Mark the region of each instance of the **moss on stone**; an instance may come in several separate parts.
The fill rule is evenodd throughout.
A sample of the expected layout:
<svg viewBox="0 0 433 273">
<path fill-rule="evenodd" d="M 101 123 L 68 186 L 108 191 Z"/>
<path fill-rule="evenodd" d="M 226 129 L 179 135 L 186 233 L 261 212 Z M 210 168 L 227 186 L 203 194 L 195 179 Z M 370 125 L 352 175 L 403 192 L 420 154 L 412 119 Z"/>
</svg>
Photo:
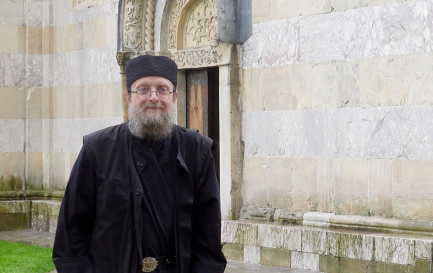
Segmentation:
<svg viewBox="0 0 433 273">
<path fill-rule="evenodd" d="M 2 175 L 1 177 L 0 175 L 0 191 L 18 191 L 22 190 L 22 179 L 14 176 L 6 176 Z"/>
</svg>

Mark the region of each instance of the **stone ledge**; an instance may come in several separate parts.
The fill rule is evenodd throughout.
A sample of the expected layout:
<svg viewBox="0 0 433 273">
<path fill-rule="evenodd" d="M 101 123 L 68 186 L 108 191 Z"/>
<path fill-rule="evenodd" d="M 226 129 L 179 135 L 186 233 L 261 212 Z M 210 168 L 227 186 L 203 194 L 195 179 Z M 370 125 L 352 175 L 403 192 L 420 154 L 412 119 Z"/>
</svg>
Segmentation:
<svg viewBox="0 0 433 273">
<path fill-rule="evenodd" d="M 64 191 L 56 190 L 47 191 L 39 190 L 29 190 L 27 191 L 0 191 L 0 201 L 6 201 L 25 200 L 30 199 L 34 200 L 38 199 L 49 200 L 53 199 L 55 200 L 59 200 L 63 199 Z"/>
<path fill-rule="evenodd" d="M 276 255 L 282 251 L 287 254 L 287 264 L 291 264 L 291 267 L 322 271 L 325 261 L 334 261 L 333 258 L 344 259 L 346 265 L 351 262 L 356 263 L 361 267 L 394 268 L 402 268 L 402 270 L 412 270 L 416 268 L 422 272 L 421 268 L 426 271 L 432 257 L 433 245 L 433 235 L 407 233 L 362 231 L 353 229 L 342 229 L 293 225 L 283 225 L 275 223 L 263 223 L 248 221 L 223 221 L 222 228 L 222 239 L 225 249 L 231 249 L 226 254 L 229 260 L 232 254 L 238 261 L 243 255 L 243 262 L 247 261 L 253 263 L 277 265 L 281 265 L 281 257 L 274 261 L 270 258 L 272 251 L 276 251 Z M 238 253 L 234 253 L 236 249 L 239 249 Z"/>
<path fill-rule="evenodd" d="M 258 221 L 273 222 L 281 224 L 298 224 L 306 226 L 321 227 L 329 227 L 355 229 L 366 230 L 379 230 L 389 232 L 417 232 L 415 233 L 423 232 L 429 234 L 433 233 L 433 221 L 402 219 L 380 217 L 376 216 L 344 215 L 337 215 L 334 213 L 310 212 L 300 212 L 282 209 L 266 208 L 243 208 L 241 212 L 241 220 Z"/>
<path fill-rule="evenodd" d="M 60 207 L 60 201 L 42 200 L 10 200 L 8 201 L 0 201 L 0 231 L 18 230 L 31 228 L 35 230 L 54 233 L 56 229 L 58 214 Z"/>
</svg>

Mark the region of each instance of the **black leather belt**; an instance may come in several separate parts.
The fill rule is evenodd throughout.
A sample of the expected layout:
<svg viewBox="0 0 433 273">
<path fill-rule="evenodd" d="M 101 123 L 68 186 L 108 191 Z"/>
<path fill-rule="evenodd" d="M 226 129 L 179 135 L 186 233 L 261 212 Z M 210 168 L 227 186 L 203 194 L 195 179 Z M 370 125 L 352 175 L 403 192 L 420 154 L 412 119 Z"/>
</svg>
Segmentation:
<svg viewBox="0 0 433 273">
<path fill-rule="evenodd" d="M 143 259 L 142 260 L 142 272 L 152 272 L 154 271 L 158 268 L 164 268 L 169 266 L 175 263 L 175 257 L 166 255 L 167 256 L 153 257 L 147 257 Z"/>
</svg>

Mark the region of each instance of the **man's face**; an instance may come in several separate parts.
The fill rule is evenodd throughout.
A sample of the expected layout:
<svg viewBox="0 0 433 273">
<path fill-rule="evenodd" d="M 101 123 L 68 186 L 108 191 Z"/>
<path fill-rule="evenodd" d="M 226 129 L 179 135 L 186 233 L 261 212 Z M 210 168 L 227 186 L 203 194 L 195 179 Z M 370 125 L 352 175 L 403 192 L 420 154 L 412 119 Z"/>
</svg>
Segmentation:
<svg viewBox="0 0 433 273">
<path fill-rule="evenodd" d="M 174 104 L 177 98 L 177 92 L 173 92 L 174 88 L 172 82 L 165 78 L 157 76 L 150 76 L 141 78 L 132 83 L 130 93 L 127 94 L 129 104 L 128 115 L 129 119 L 128 126 L 132 134 L 141 138 L 156 139 L 163 139 L 167 137 L 171 134 L 172 127 L 174 122 L 175 114 Z"/>
<path fill-rule="evenodd" d="M 162 114 L 166 113 L 172 109 L 175 102 L 177 98 L 177 94 L 176 92 L 168 94 L 168 96 L 163 96 L 156 93 L 158 92 L 151 92 L 145 96 L 140 95 L 136 93 L 132 93 L 127 97 L 131 107 L 133 105 L 135 109 L 142 109 L 145 117 L 150 119 L 155 118 L 159 118 Z M 136 91 L 142 89 L 146 89 L 152 91 L 156 91 L 162 89 L 166 89 L 170 92 L 173 92 L 174 87 L 171 81 L 163 77 L 155 76 L 149 76 L 138 79 L 132 83 L 131 87 L 131 91 Z"/>
</svg>

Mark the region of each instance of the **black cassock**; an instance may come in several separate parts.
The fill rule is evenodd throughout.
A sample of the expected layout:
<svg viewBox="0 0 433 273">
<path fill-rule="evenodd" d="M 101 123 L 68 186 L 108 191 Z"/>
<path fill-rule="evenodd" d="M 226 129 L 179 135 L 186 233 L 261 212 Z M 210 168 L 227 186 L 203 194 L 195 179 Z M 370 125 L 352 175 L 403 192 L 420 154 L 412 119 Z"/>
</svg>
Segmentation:
<svg viewBox="0 0 433 273">
<path fill-rule="evenodd" d="M 151 141 L 132 137 L 133 156 L 136 169 L 142 183 L 143 189 L 143 232 L 142 230 L 143 242 L 142 249 L 143 257 L 157 257 L 166 256 L 170 259 L 175 256 L 174 223 L 174 160 L 176 157 L 174 139 L 171 138 L 159 141 Z M 164 268 L 155 272 L 177 272 L 174 263 Z"/>
<path fill-rule="evenodd" d="M 140 272 L 140 261 L 149 255 L 175 255 L 175 265 L 159 272 L 196 273 L 224 273 L 226 261 L 221 249 L 221 224 L 219 190 L 219 184 L 216 178 L 213 158 L 211 152 L 211 140 L 191 130 L 176 125 L 170 142 L 164 142 L 160 149 L 154 147 L 156 152 L 151 152 L 154 143 L 141 143 L 134 138 L 125 123 L 98 131 L 84 137 L 83 146 L 73 167 L 63 199 L 59 215 L 53 251 L 53 260 L 59 273 L 127 273 Z M 176 157 L 169 156 L 172 152 Z"/>
</svg>

